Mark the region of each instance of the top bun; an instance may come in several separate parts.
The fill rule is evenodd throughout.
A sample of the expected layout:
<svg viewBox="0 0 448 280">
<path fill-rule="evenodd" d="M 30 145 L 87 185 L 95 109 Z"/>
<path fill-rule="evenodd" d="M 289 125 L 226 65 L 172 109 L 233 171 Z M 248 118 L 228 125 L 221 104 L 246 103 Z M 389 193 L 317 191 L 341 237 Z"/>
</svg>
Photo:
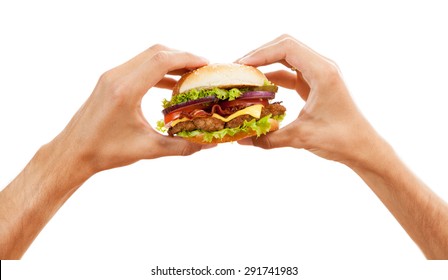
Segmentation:
<svg viewBox="0 0 448 280">
<path fill-rule="evenodd" d="M 173 95 L 179 94 L 195 88 L 231 87 L 244 86 L 263 86 L 267 78 L 261 71 L 254 67 L 240 64 L 211 64 L 192 71 L 182 76 L 173 90 Z"/>
</svg>

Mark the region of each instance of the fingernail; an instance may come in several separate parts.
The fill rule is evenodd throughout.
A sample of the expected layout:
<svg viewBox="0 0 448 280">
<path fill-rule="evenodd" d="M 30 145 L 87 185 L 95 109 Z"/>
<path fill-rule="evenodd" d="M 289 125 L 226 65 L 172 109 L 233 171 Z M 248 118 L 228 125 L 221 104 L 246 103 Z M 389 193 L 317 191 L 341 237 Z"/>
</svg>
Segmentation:
<svg viewBox="0 0 448 280">
<path fill-rule="evenodd" d="M 244 145 L 252 145 L 253 147 L 253 139 L 251 138 L 246 138 L 236 141 L 239 143 L 237 144 Z"/>
<path fill-rule="evenodd" d="M 237 63 L 244 64 L 246 63 L 244 62 L 246 62 L 248 57 L 246 56 L 244 57 L 243 57 L 237 60 Z"/>
</svg>

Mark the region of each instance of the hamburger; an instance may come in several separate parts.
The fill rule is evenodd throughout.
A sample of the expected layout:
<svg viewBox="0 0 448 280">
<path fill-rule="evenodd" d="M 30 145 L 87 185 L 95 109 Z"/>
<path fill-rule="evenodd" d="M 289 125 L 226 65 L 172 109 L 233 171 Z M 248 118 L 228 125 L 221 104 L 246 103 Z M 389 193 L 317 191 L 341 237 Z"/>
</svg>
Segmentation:
<svg viewBox="0 0 448 280">
<path fill-rule="evenodd" d="M 235 141 L 248 137 L 259 136 L 277 130 L 285 114 L 286 108 L 278 102 L 272 102 L 279 87 L 269 81 L 263 73 L 255 67 L 238 64 L 211 64 L 184 74 L 179 80 L 173 89 L 171 100 L 163 99 L 163 108 L 164 120 L 159 122 L 158 127 L 160 131 L 167 131 L 170 136 L 179 136 L 189 141 L 202 144 L 221 143 Z"/>
</svg>

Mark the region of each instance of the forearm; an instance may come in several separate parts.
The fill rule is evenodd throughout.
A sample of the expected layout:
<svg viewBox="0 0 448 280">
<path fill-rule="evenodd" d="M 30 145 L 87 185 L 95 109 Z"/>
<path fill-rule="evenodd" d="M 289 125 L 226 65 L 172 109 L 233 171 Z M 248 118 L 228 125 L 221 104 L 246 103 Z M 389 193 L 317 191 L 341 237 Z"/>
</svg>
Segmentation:
<svg viewBox="0 0 448 280">
<path fill-rule="evenodd" d="M 390 146 L 382 140 L 378 140 L 371 148 L 369 155 L 364 161 L 349 165 L 367 184 L 380 199 L 423 252 L 428 259 L 448 259 L 448 205 L 433 192 L 405 166 Z"/>
<path fill-rule="evenodd" d="M 23 170 L 0 194 L 0 259 L 19 259 L 24 253 L 42 229 L 62 205 L 85 180 L 90 176 L 82 162 L 74 153 L 58 144 L 58 141 L 54 141 L 41 148 Z"/>
</svg>

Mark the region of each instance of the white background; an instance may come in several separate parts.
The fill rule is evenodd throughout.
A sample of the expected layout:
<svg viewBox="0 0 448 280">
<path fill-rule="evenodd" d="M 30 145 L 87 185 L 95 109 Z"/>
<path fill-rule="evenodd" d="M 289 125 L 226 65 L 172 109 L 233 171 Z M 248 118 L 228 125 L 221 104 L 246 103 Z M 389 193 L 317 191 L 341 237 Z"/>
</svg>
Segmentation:
<svg viewBox="0 0 448 280">
<path fill-rule="evenodd" d="M 0 1 L 0 186 L 6 186 L 21 170 L 41 145 L 51 140 L 66 124 L 88 96 L 103 72 L 123 62 L 156 43 L 202 55 L 212 62 L 231 62 L 260 45 L 284 33 L 289 33 L 322 54 L 337 62 L 357 104 L 374 126 L 395 148 L 407 165 L 444 199 L 448 199 L 447 157 L 447 119 L 448 11 L 443 1 L 231 1 L 16 1 Z M 324 160 L 306 151 L 290 149 L 267 151 L 231 143 L 184 158 L 175 157 L 139 162 L 134 165 L 97 174 L 75 193 L 43 230 L 20 262 L 2 262 L 2 279 L 156 279 L 150 275 L 150 268 L 176 266 L 182 268 L 207 266 L 242 269 L 246 266 L 299 266 L 299 279 L 385 279 L 417 277 L 421 279 L 446 279 L 446 263 L 426 261 L 418 248 L 366 185 L 351 170 L 337 163 Z M 161 100 L 171 94 L 166 90 L 150 90 L 144 100 L 144 112 L 152 125 L 161 118 Z M 287 123 L 295 119 L 303 103 L 294 92 L 282 90 L 276 95 L 288 109 Z"/>
</svg>

